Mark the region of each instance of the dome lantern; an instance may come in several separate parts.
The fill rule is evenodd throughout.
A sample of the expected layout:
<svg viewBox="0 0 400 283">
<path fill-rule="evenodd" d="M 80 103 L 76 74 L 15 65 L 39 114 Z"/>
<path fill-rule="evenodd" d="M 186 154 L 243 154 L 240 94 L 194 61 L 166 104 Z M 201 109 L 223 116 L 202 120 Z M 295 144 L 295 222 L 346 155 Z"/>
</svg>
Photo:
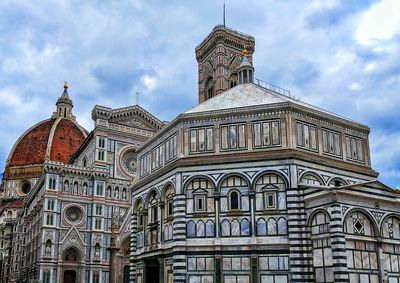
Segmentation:
<svg viewBox="0 0 400 283">
<path fill-rule="evenodd" d="M 69 87 L 67 82 L 65 82 L 64 85 L 64 90 L 62 94 L 58 99 L 56 103 L 56 110 L 53 114 L 52 118 L 60 118 L 58 117 L 64 118 L 68 118 L 74 120 L 75 120 L 75 117 L 72 113 L 73 103 L 68 94 L 68 87 Z"/>
<path fill-rule="evenodd" d="M 246 46 L 244 46 L 242 53 L 243 58 L 241 64 L 238 69 L 239 80 L 239 84 L 253 83 L 254 79 L 254 68 L 248 59 L 248 52 L 246 48 Z"/>
</svg>

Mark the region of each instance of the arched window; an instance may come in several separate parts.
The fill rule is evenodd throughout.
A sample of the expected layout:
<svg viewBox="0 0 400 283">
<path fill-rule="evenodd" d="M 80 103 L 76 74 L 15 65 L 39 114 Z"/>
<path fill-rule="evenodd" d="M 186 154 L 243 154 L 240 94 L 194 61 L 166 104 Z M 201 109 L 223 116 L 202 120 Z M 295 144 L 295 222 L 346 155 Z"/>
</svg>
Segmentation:
<svg viewBox="0 0 400 283">
<path fill-rule="evenodd" d="M 50 257 L 52 256 L 52 245 L 51 240 L 47 240 L 45 246 L 45 256 Z"/>
<path fill-rule="evenodd" d="M 158 220 L 158 200 L 157 195 L 155 191 L 153 191 L 150 196 L 149 201 L 149 211 L 148 209 L 149 215 L 149 223 L 156 223 Z"/>
<path fill-rule="evenodd" d="M 244 218 L 245 219 L 242 219 L 241 223 L 240 227 L 241 225 L 241 235 L 244 236 L 250 236 L 250 223 L 248 219 Z"/>
<path fill-rule="evenodd" d="M 269 218 L 268 221 L 268 235 L 277 235 L 277 221 L 273 218 Z"/>
<path fill-rule="evenodd" d="M 201 220 L 199 220 L 196 224 L 196 237 L 205 237 L 205 223 Z"/>
<path fill-rule="evenodd" d="M 208 220 L 206 223 L 206 237 L 215 237 L 215 226 L 213 221 L 212 220 Z"/>
<path fill-rule="evenodd" d="M 359 211 L 353 211 L 348 214 L 345 219 L 344 230 L 346 234 L 347 263 L 347 267 L 349 271 L 350 278 L 350 282 L 379 282 L 379 277 L 378 258 L 376 236 L 372 218 L 369 218 L 366 213 Z M 361 235 L 363 239 L 359 239 Z"/>
<path fill-rule="evenodd" d="M 87 167 L 87 161 L 86 157 L 84 157 L 82 163 L 83 163 L 83 167 Z"/>
<path fill-rule="evenodd" d="M 266 236 L 267 234 L 267 228 L 265 219 L 261 218 L 259 220 L 258 218 L 257 225 L 257 236 Z"/>
<path fill-rule="evenodd" d="M 202 213 L 206 212 L 211 213 L 215 210 L 214 206 L 214 202 L 209 202 L 209 200 L 214 194 L 214 188 L 211 182 L 204 178 L 196 178 L 190 181 L 186 187 L 187 205 L 186 209 L 187 213 Z"/>
<path fill-rule="evenodd" d="M 238 220 L 237 219 L 233 219 L 235 220 L 232 220 L 231 225 L 231 236 L 240 236 L 240 224 Z"/>
<path fill-rule="evenodd" d="M 87 183 L 83 183 L 82 190 L 82 195 L 87 195 L 87 191 L 88 187 Z"/>
<path fill-rule="evenodd" d="M 267 210 L 286 209 L 286 183 L 284 179 L 280 175 L 272 173 L 266 173 L 258 178 L 255 184 L 255 188 L 256 194 L 255 193 L 256 205 L 256 210 L 258 211 Z"/>
<path fill-rule="evenodd" d="M 173 187 L 174 186 L 169 185 L 165 188 L 164 193 L 165 211 L 165 218 L 168 218 L 173 216 L 173 199 L 175 191 Z"/>
<path fill-rule="evenodd" d="M 382 236 L 387 239 L 400 239 L 400 218 L 398 217 L 393 217 L 393 216 L 385 219 L 382 224 Z"/>
<path fill-rule="evenodd" d="M 187 222 L 187 236 L 188 238 L 192 238 L 196 236 L 196 225 L 194 221 L 190 220 L 191 221 Z"/>
<path fill-rule="evenodd" d="M 66 262 L 79 262 L 80 260 L 79 252 L 75 249 L 77 248 L 69 248 L 65 251 L 63 259 Z"/>
<path fill-rule="evenodd" d="M 116 186 L 114 194 L 114 198 L 119 199 L 119 188 L 117 187 Z"/>
<path fill-rule="evenodd" d="M 330 216 L 325 212 L 321 211 L 316 213 L 311 220 L 311 237 L 313 248 L 313 260 L 315 275 L 315 282 L 334 282 L 333 271 L 333 265 L 331 245 L 331 240 L 329 232 Z"/>
<path fill-rule="evenodd" d="M 287 223 L 285 218 L 282 217 L 278 219 L 278 234 L 281 235 L 286 235 L 287 233 Z"/>
<path fill-rule="evenodd" d="M 74 182 L 73 188 L 73 192 L 71 193 L 76 194 L 78 194 L 78 182 L 76 182 L 78 181 Z"/>
<path fill-rule="evenodd" d="M 230 192 L 229 197 L 229 209 L 234 210 L 240 209 L 239 192 L 235 190 L 234 190 Z"/>
<path fill-rule="evenodd" d="M 221 222 L 221 235 L 224 236 L 230 236 L 230 229 L 231 229 L 229 220 L 225 219 Z"/>
<path fill-rule="evenodd" d="M 397 243 L 400 238 L 400 220 L 399 216 L 390 216 L 385 219 L 382 223 L 382 234 L 383 242 L 382 240 L 383 260 L 383 265 L 385 272 L 389 278 L 389 282 L 400 282 L 400 268 L 395 264 L 399 262 L 399 257 L 400 245 Z"/>
<path fill-rule="evenodd" d="M 303 175 L 300 181 L 302 183 L 312 185 L 324 185 L 324 184 L 321 178 L 314 174 L 308 173 Z"/>
<path fill-rule="evenodd" d="M 215 93 L 215 91 L 214 82 L 212 78 L 209 78 L 207 81 L 206 86 L 205 84 L 206 99 L 210 99 L 210 98 L 214 97 Z"/>
<path fill-rule="evenodd" d="M 95 250 L 94 257 L 96 258 L 100 258 L 100 245 L 101 244 L 97 243 L 95 245 L 94 252 Z"/>
<path fill-rule="evenodd" d="M 70 182 L 66 181 L 64 183 L 64 192 L 67 192 L 68 194 L 69 190 L 69 183 Z"/>
</svg>

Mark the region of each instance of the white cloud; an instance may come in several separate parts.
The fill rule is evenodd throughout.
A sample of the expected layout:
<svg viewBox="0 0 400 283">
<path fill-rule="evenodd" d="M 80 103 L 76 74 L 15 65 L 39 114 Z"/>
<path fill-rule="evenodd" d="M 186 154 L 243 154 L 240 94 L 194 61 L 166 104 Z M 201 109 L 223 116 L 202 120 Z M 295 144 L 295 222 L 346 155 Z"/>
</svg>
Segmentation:
<svg viewBox="0 0 400 283">
<path fill-rule="evenodd" d="M 400 0 L 382 0 L 377 3 L 370 8 L 364 15 L 358 28 L 356 32 L 356 39 L 360 44 L 367 45 L 371 45 L 378 44 L 380 40 L 385 40 L 390 39 L 396 34 L 400 32 Z"/>
<path fill-rule="evenodd" d="M 356 82 L 352 83 L 349 87 L 349 89 L 354 90 L 359 90 L 361 89 L 361 85 L 359 83 Z"/>
<path fill-rule="evenodd" d="M 142 82 L 148 91 L 154 90 L 157 86 L 157 82 L 158 82 L 156 77 L 153 77 L 146 74 L 147 75 L 142 76 L 141 79 Z"/>
</svg>

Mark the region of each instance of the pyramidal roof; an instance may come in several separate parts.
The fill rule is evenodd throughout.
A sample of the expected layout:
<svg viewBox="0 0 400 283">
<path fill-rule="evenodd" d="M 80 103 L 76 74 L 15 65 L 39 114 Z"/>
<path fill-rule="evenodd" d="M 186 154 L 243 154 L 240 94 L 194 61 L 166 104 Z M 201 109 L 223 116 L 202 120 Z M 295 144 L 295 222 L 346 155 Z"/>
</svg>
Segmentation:
<svg viewBox="0 0 400 283">
<path fill-rule="evenodd" d="M 223 110 L 248 107 L 286 103 L 308 110 L 314 111 L 345 120 L 352 123 L 356 123 L 362 126 L 367 127 L 349 119 L 296 99 L 273 91 L 253 83 L 249 83 L 247 84 L 240 84 L 212 98 L 185 112 L 184 114 L 193 114 L 203 112 Z"/>
</svg>

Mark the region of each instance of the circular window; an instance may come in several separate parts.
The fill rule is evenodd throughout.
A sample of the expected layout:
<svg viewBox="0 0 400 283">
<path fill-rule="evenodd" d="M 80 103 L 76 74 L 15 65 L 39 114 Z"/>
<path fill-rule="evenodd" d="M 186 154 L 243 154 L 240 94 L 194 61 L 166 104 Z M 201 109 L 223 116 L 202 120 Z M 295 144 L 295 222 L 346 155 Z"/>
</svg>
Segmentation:
<svg viewBox="0 0 400 283">
<path fill-rule="evenodd" d="M 71 206 L 73 207 L 68 207 L 65 211 L 65 218 L 66 218 L 68 222 L 75 224 L 81 222 L 83 218 L 83 214 L 82 209 L 76 206 Z"/>
<path fill-rule="evenodd" d="M 18 193 L 19 195 L 24 196 L 30 193 L 31 189 L 31 185 L 29 181 L 25 180 L 23 181 L 19 184 Z"/>
<path fill-rule="evenodd" d="M 134 149 L 130 149 L 126 151 L 125 151 L 122 156 L 121 159 L 121 165 L 125 172 L 130 175 L 135 177 L 136 176 L 136 172 L 137 162 L 136 164 L 137 159 L 137 155 Z"/>
</svg>

